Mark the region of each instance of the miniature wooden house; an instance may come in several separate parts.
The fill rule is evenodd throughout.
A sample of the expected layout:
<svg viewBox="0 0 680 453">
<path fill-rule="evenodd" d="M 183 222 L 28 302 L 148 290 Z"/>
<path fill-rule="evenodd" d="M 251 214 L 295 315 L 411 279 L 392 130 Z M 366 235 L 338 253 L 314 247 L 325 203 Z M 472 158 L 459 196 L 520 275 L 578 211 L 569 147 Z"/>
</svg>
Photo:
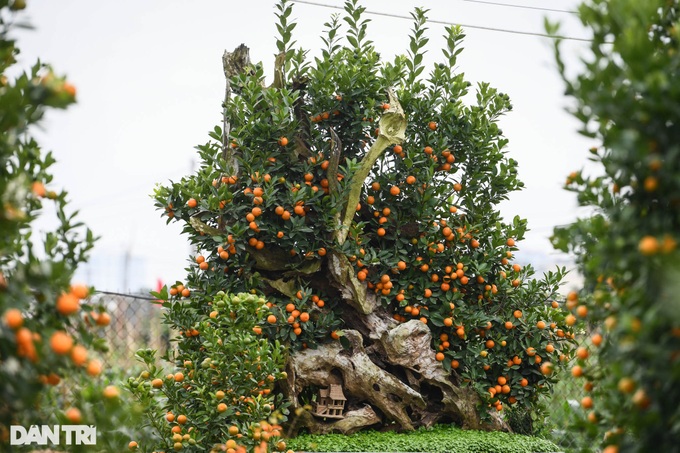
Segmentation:
<svg viewBox="0 0 680 453">
<path fill-rule="evenodd" d="M 344 418 L 343 414 L 346 398 L 343 393 L 341 385 L 332 384 L 327 388 L 319 389 L 318 399 L 315 405 L 314 415 L 321 417 L 334 418 Z"/>
</svg>

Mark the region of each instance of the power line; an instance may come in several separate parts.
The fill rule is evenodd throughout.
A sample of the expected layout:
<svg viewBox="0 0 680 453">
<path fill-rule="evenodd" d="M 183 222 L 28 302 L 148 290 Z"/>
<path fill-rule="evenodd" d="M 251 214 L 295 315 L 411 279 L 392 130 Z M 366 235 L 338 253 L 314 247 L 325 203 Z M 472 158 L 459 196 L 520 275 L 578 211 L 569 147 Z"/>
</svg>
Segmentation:
<svg viewBox="0 0 680 453">
<path fill-rule="evenodd" d="M 465 24 L 459 24 L 433 19 L 432 20 L 428 19 L 429 23 L 439 24 L 451 26 L 457 25 L 462 27 L 490 31 L 523 35 L 536 36 L 549 38 L 587 42 L 591 42 L 593 41 L 590 39 L 566 36 L 552 35 L 541 33 L 530 32 L 517 30 L 503 29 L 499 28 Z M 305 0 L 291 0 L 292 2 L 322 7 L 327 8 L 344 10 L 344 8 L 340 6 L 332 5 Z M 365 10 L 366 14 L 393 18 L 404 19 L 411 21 L 411 17 L 396 14 Z"/>
<path fill-rule="evenodd" d="M 557 9 L 548 8 L 522 5 L 502 3 L 482 0 L 462 0 L 467 2 L 484 4 L 501 6 L 519 8 L 544 11 L 565 13 L 574 14 L 578 14 L 577 11 Z"/>
<path fill-rule="evenodd" d="M 94 294 L 100 294 L 124 297 L 137 299 L 157 302 L 160 300 L 154 298 L 143 296 L 142 295 L 128 294 L 116 292 L 100 290 L 96 290 Z"/>
</svg>

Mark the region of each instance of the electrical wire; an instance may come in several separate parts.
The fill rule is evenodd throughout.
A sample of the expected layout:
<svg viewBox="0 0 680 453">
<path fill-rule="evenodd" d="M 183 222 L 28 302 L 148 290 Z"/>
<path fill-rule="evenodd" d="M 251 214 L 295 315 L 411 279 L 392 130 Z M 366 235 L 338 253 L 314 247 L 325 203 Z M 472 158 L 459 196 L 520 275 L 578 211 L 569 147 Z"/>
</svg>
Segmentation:
<svg viewBox="0 0 680 453">
<path fill-rule="evenodd" d="M 519 8 L 527 9 L 544 11 L 565 13 L 574 14 L 578 14 L 578 11 L 568 10 L 556 9 L 541 7 L 521 5 L 504 3 L 495 2 L 482 0 L 461 0 L 467 2 L 484 4 L 501 6 Z"/>
<path fill-rule="evenodd" d="M 138 299 L 142 300 L 153 301 L 158 302 L 158 299 L 153 298 L 140 295 L 131 294 L 127 294 L 116 292 L 99 290 L 95 290 L 95 294 L 100 294 L 116 296 L 123 297 Z"/>
<path fill-rule="evenodd" d="M 547 38 L 588 42 L 592 42 L 591 39 L 566 36 L 554 35 L 540 33 L 506 29 L 466 24 L 457 24 L 439 20 L 429 19 L 428 22 L 430 23 L 446 25 L 457 25 L 466 28 L 478 29 L 482 30 L 514 34 L 543 37 Z M 340 6 L 332 5 L 306 0 L 290 0 L 294 3 L 298 3 L 334 9 L 344 10 L 344 8 Z M 402 19 L 411 20 L 413 19 L 410 17 L 391 13 L 387 13 L 375 11 L 365 10 L 365 14 Z"/>
</svg>

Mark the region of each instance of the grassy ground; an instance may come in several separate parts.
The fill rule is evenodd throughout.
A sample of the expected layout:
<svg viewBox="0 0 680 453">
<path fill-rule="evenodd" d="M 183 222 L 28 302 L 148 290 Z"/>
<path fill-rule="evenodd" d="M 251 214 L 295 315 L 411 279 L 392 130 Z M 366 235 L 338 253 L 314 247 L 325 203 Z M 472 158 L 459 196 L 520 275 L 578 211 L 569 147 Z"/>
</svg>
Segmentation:
<svg viewBox="0 0 680 453">
<path fill-rule="evenodd" d="M 296 451 L 333 452 L 386 452 L 473 453 L 519 453 L 556 452 L 560 450 L 555 444 L 547 440 L 536 437 L 496 432 L 466 431 L 452 426 L 437 426 L 430 429 L 422 429 L 409 433 L 379 432 L 362 432 L 352 435 L 302 435 L 287 441 L 288 447 Z"/>
</svg>

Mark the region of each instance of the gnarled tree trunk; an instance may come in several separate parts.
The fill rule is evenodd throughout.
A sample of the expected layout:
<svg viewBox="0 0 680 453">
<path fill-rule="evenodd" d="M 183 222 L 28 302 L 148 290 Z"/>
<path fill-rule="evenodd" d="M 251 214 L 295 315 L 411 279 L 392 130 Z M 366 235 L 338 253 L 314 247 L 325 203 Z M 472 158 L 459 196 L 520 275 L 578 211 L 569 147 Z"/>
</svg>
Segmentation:
<svg viewBox="0 0 680 453">
<path fill-rule="evenodd" d="M 439 422 L 451 422 L 468 429 L 510 430 L 507 425 L 498 415 L 484 421 L 480 416 L 481 400 L 473 389 L 462 387 L 456 374 L 446 372 L 435 358 L 430 331 L 426 325 L 416 320 L 400 324 L 379 307 L 375 300 L 355 278 L 344 256 L 331 254 L 325 274 L 347 302 L 344 319 L 348 329 L 343 330 L 346 347 L 340 342 L 321 345 L 316 349 L 307 349 L 292 354 L 287 365 L 288 376 L 284 390 L 292 404 L 292 431 L 296 432 L 303 428 L 315 433 L 339 432 L 350 433 L 369 427 L 391 425 L 400 430 L 411 430 L 421 426 L 431 426 Z M 304 406 L 301 396 L 306 390 L 326 387 L 331 384 L 340 384 L 347 399 L 345 418 L 341 420 L 325 419 L 312 414 L 312 408 Z"/>
</svg>

